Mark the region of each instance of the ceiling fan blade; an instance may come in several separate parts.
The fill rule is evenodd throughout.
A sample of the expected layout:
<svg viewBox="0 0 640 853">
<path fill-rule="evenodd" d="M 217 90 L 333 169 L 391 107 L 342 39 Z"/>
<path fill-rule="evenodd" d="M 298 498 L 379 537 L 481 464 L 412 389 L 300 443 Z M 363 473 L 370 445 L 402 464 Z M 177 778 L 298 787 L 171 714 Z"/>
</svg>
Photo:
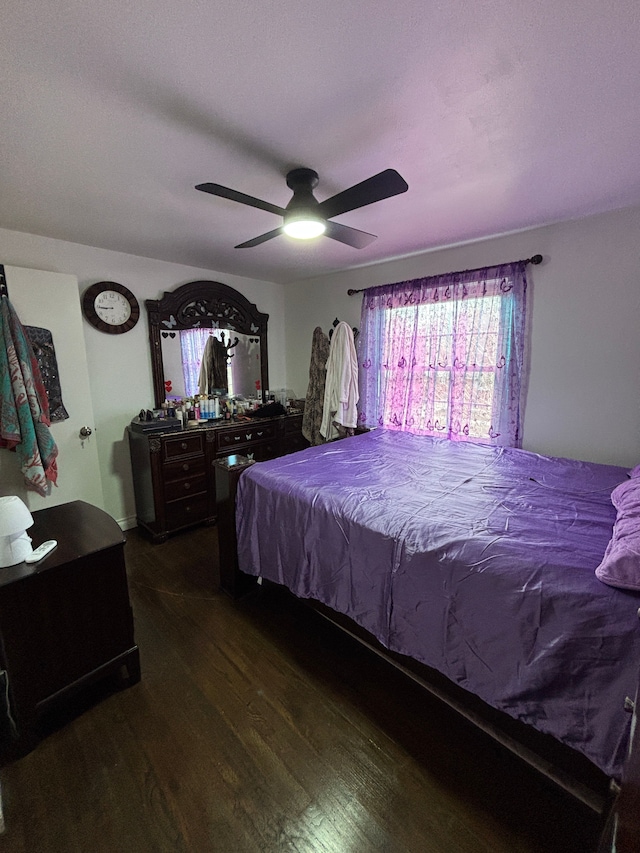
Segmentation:
<svg viewBox="0 0 640 853">
<path fill-rule="evenodd" d="M 257 246 L 281 234 L 282 232 L 282 225 L 280 227 L 238 245 L 234 248 L 249 248 Z"/>
<path fill-rule="evenodd" d="M 260 209 L 282 216 L 285 214 L 285 209 L 260 199 L 253 197 L 232 189 L 213 183 L 205 183 L 196 185 L 195 189 Z"/>
<path fill-rule="evenodd" d="M 378 238 L 375 235 L 347 226 L 337 223 L 328 221 L 326 224 L 325 236 L 343 243 L 357 249 L 363 249 Z"/>
<path fill-rule="evenodd" d="M 408 185 L 395 169 L 387 169 L 320 203 L 319 212 L 327 218 L 331 218 L 407 191 Z"/>
</svg>

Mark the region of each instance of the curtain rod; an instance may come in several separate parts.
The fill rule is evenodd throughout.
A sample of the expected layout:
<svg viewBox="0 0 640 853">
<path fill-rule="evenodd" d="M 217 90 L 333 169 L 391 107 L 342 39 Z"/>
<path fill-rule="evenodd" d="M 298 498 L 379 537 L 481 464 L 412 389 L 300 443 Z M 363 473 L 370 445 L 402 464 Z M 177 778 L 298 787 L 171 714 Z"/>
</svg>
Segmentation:
<svg viewBox="0 0 640 853">
<path fill-rule="evenodd" d="M 543 260 L 543 256 L 540 254 L 536 254 L 530 258 L 521 260 L 520 262 L 525 264 L 539 265 Z M 448 273 L 435 275 L 434 278 L 442 276 L 458 274 L 463 274 L 473 272 L 478 272 L 488 268 L 489 267 L 480 267 L 482 268 L 471 269 L 460 271 L 455 271 Z M 370 288 L 352 289 L 348 289 L 346 293 L 350 296 L 377 287 L 388 285 L 374 285 Z M 491 265 L 492 266 L 501 266 L 496 264 Z"/>
</svg>

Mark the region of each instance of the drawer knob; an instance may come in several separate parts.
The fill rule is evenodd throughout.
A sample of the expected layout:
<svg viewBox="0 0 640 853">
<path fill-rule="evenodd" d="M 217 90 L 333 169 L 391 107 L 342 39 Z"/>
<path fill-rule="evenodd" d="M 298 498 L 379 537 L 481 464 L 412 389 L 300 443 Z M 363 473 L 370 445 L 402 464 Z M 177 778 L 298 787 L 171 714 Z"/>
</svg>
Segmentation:
<svg viewBox="0 0 640 853">
<path fill-rule="evenodd" d="M 184 489 L 188 491 L 190 489 L 191 485 L 191 484 L 187 482 L 188 483 L 184 483 Z"/>
<path fill-rule="evenodd" d="M 234 440 L 237 441 L 241 440 L 241 436 L 234 436 Z"/>
<path fill-rule="evenodd" d="M 189 465 L 188 463 L 184 463 L 182 467 L 183 471 L 187 472 L 189 469 Z"/>
<path fill-rule="evenodd" d="M 250 433 L 248 434 L 246 434 L 245 437 L 246 440 L 251 440 L 252 436 L 252 434 Z"/>
<path fill-rule="evenodd" d="M 188 445 L 187 444 L 186 442 L 182 442 L 181 445 L 181 449 L 186 450 Z"/>
</svg>

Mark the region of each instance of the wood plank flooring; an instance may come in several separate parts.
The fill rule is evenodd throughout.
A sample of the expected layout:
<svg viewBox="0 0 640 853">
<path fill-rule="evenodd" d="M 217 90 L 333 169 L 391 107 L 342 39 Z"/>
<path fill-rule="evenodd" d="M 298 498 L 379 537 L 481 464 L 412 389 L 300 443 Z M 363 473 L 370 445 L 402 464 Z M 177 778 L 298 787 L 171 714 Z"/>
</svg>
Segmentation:
<svg viewBox="0 0 640 853">
<path fill-rule="evenodd" d="M 591 810 L 571 799 L 368 651 L 298 603 L 267 589 L 236 603 L 214 590 L 217 529 L 209 528 L 178 536 L 159 546 L 148 543 L 134 530 L 127 533 L 126 557 L 142 670 L 142 682 L 118 693 L 106 682 L 44 722 L 42 740 L 31 753 L 1 770 L 6 831 L 0 838 L 0 853 L 78 853 L 176 851 L 230 853 L 587 853 L 595 849 L 601 821 Z"/>
</svg>

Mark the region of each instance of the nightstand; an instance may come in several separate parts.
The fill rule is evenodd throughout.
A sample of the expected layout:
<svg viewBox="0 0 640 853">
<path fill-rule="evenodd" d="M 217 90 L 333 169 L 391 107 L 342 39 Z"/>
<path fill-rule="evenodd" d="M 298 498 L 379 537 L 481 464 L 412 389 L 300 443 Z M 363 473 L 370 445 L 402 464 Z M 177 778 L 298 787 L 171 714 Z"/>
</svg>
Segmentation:
<svg viewBox="0 0 640 853">
<path fill-rule="evenodd" d="M 38 564 L 23 563 L 0 569 L 0 665 L 3 681 L 8 684 L 9 712 L 15 724 L 17 737 L 7 737 L 12 728 L 5 701 L 2 712 L 4 736 L 0 742 L 0 756 L 4 759 L 15 757 L 32 747 L 36 723 L 45 711 L 77 690 L 112 673 L 117 673 L 124 687 L 140 680 L 139 652 L 134 639 L 133 617 L 129 599 L 124 556 L 125 537 L 118 525 L 106 512 L 82 501 L 76 501 L 32 512 L 35 524 L 28 530 L 34 548 L 49 539 L 58 540 L 58 546 Z"/>
</svg>

